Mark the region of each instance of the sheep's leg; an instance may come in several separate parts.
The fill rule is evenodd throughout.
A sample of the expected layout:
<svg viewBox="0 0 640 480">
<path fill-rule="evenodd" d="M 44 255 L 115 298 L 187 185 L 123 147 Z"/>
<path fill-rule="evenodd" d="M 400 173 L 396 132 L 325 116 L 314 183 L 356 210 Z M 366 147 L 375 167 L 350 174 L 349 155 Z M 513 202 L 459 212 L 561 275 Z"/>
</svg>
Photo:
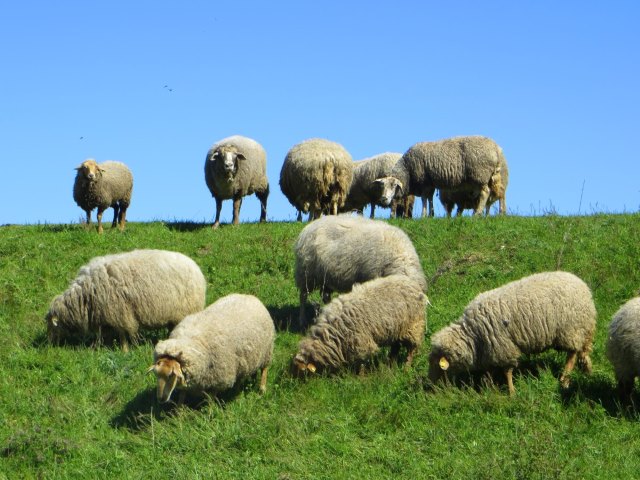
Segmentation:
<svg viewBox="0 0 640 480">
<path fill-rule="evenodd" d="M 617 387 L 618 393 L 620 397 L 630 397 L 633 391 L 635 376 L 630 378 L 622 378 L 618 379 Z"/>
<path fill-rule="evenodd" d="M 433 196 L 434 198 L 435 189 L 430 189 L 427 193 L 426 198 L 429 204 L 429 217 L 433 217 L 435 216 L 434 211 Z"/>
<path fill-rule="evenodd" d="M 238 225 L 239 223 L 239 218 L 240 210 L 242 202 L 242 198 L 240 195 L 239 197 L 235 197 L 233 200 L 233 225 Z"/>
<path fill-rule="evenodd" d="M 214 223 L 212 226 L 213 229 L 217 229 L 220 224 L 220 220 L 219 222 L 221 210 L 223 200 L 216 197 L 215 197 L 216 211 Z"/>
<path fill-rule="evenodd" d="M 373 203 L 371 203 L 371 209 L 370 218 L 373 219 L 374 219 L 375 209 L 375 204 Z"/>
<path fill-rule="evenodd" d="M 97 213 L 98 233 L 101 234 L 103 233 L 102 220 L 104 209 L 100 207 L 98 207 Z"/>
<path fill-rule="evenodd" d="M 490 194 L 490 190 L 488 185 L 483 185 L 479 195 L 478 202 L 474 211 L 474 216 L 481 215 L 487 203 Z"/>
<path fill-rule="evenodd" d="M 567 354 L 567 360 L 562 374 L 560 378 L 561 387 L 566 388 L 569 386 L 570 380 L 569 376 L 574 368 L 577 358 L 577 352 L 574 351 Z"/>
<path fill-rule="evenodd" d="M 120 332 L 119 334 L 121 346 L 121 348 L 124 353 L 128 353 L 129 351 L 129 344 L 127 336 L 128 335 L 124 332 Z"/>
<path fill-rule="evenodd" d="M 268 370 L 268 366 L 266 366 L 262 368 L 260 378 L 259 390 L 260 394 L 264 394 L 266 391 L 267 378 Z"/>
<path fill-rule="evenodd" d="M 412 365 L 413 359 L 417 350 L 416 345 L 412 345 L 408 347 L 408 352 L 405 367 L 408 368 Z"/>
<path fill-rule="evenodd" d="M 461 217 L 463 213 L 464 209 L 462 205 L 458 205 L 456 213 L 456 217 Z"/>
<path fill-rule="evenodd" d="M 323 289 L 322 292 L 322 300 L 325 305 L 331 301 L 332 291 L 331 289 Z"/>
<path fill-rule="evenodd" d="M 500 197 L 499 202 L 499 214 L 504 215 L 506 215 L 506 199 L 504 195 Z"/>
<path fill-rule="evenodd" d="M 87 225 L 90 225 L 91 221 L 91 210 L 86 210 L 86 221 Z"/>
<path fill-rule="evenodd" d="M 267 201 L 269 192 L 268 190 L 265 192 L 260 193 L 256 192 L 256 196 L 259 200 L 261 205 L 261 209 L 260 222 L 266 222 L 267 210 Z"/>
<path fill-rule="evenodd" d="M 302 212 L 303 211 L 299 210 L 297 212 L 297 220 L 298 222 L 302 222 Z"/>
<path fill-rule="evenodd" d="M 389 365 L 393 365 L 397 364 L 399 356 L 401 344 L 399 343 L 395 343 L 391 345 L 389 355 Z"/>
<path fill-rule="evenodd" d="M 128 206 L 122 206 L 120 207 L 119 220 L 119 229 L 124 232 L 126 219 L 126 214 Z"/>
<path fill-rule="evenodd" d="M 300 329 L 304 328 L 306 324 L 306 316 L 305 307 L 307 299 L 307 292 L 301 290 L 300 295 L 300 303 L 299 318 L 298 322 Z"/>
<path fill-rule="evenodd" d="M 118 224 L 120 208 L 118 202 L 116 202 L 112 205 L 113 211 L 114 209 L 114 214 L 112 223 L 111 228 L 114 228 Z"/>
<path fill-rule="evenodd" d="M 505 376 L 506 376 L 509 394 L 509 395 L 513 396 L 515 393 L 515 389 L 513 383 L 513 368 L 508 368 L 505 372 Z"/>
</svg>

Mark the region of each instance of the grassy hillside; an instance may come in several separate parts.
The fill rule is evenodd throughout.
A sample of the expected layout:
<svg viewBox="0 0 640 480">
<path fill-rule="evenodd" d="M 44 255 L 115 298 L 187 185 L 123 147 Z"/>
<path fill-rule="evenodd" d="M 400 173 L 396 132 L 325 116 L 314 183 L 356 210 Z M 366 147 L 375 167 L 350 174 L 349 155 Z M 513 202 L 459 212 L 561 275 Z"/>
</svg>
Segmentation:
<svg viewBox="0 0 640 480">
<path fill-rule="evenodd" d="M 289 326 L 297 316 L 298 296 L 293 283 L 293 242 L 303 225 L 299 223 L 248 224 L 211 231 L 208 225 L 185 223 L 131 223 L 124 233 L 108 230 L 101 237 L 79 225 L 9 226 L 0 230 L 0 478 L 263 478 L 267 479 L 364 478 L 628 478 L 637 477 L 640 466 L 640 415 L 634 407 L 617 403 L 612 371 L 604 355 L 606 328 L 614 311 L 640 289 L 640 215 L 572 217 L 400 220 L 393 221 L 412 238 L 430 280 L 427 339 L 413 367 L 407 371 L 381 362 L 362 377 L 351 373 L 301 380 L 290 377 L 288 366 L 301 335 Z M 152 360 L 153 343 L 168 332 L 150 334 L 126 355 L 118 347 L 50 346 L 46 341 L 43 317 L 53 296 L 64 290 L 82 265 L 92 257 L 137 248 L 158 248 L 180 251 L 194 258 L 208 278 L 208 303 L 230 292 L 253 293 L 268 307 L 279 329 L 267 393 L 260 398 L 252 381 L 214 401 L 174 408 L 156 404 L 153 377 L 144 373 Z M 561 391 L 557 379 L 565 357 L 552 351 L 523 361 L 514 378 L 517 394 L 510 399 L 501 378 L 493 386 L 470 378 L 469 386 L 429 389 L 425 379 L 430 334 L 454 320 L 477 293 L 532 273 L 556 268 L 574 272 L 592 287 L 599 316 L 593 356 L 594 374 L 589 377 L 577 372 L 569 391 Z"/>
</svg>

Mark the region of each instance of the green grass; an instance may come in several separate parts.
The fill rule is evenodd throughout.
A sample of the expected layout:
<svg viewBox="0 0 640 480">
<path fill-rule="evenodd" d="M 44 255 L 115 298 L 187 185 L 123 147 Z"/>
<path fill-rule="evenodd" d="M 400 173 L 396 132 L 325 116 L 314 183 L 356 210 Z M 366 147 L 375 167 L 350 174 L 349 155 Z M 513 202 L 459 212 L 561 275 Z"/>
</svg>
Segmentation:
<svg viewBox="0 0 640 480">
<path fill-rule="evenodd" d="M 291 377 L 288 366 L 301 335 L 289 326 L 297 317 L 298 295 L 293 282 L 293 243 L 304 224 L 296 223 L 248 224 L 211 231 L 208 225 L 189 223 L 130 223 L 124 233 L 107 229 L 102 237 L 80 225 L 6 226 L 0 232 L 0 478 L 262 478 L 266 479 L 379 478 L 636 478 L 640 467 L 640 413 L 631 405 L 620 405 L 614 393 L 614 377 L 604 354 L 607 326 L 613 313 L 640 289 L 640 215 L 616 215 L 438 219 L 393 222 L 411 236 L 430 281 L 427 339 L 411 370 L 379 364 L 362 376 L 349 373 L 303 380 Z M 270 372 L 267 392 L 262 398 L 251 380 L 216 400 L 172 408 L 155 403 L 153 377 L 144 373 L 152 360 L 153 343 L 168 332 L 150 333 L 126 355 L 116 346 L 50 346 L 46 341 L 43 317 L 52 298 L 63 290 L 91 257 L 135 248 L 158 248 L 180 251 L 194 258 L 208 278 L 208 303 L 230 292 L 253 293 L 265 303 L 278 327 L 274 363 Z M 594 372 L 590 377 L 577 372 L 568 391 L 561 391 L 557 379 L 565 357 L 553 351 L 525 359 L 515 374 L 516 397 L 510 398 L 500 377 L 493 386 L 470 378 L 468 386 L 430 389 L 425 378 L 430 335 L 458 317 L 466 304 L 478 293 L 532 273 L 559 268 L 576 273 L 592 287 L 599 316 L 593 356 Z"/>
</svg>

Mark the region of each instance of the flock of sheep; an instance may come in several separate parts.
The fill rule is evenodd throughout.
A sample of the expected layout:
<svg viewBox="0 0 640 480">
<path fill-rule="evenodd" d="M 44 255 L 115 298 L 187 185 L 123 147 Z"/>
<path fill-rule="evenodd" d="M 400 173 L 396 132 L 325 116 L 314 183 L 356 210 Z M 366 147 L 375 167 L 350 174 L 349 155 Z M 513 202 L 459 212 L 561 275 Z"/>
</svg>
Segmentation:
<svg viewBox="0 0 640 480">
<path fill-rule="evenodd" d="M 389 347 L 390 357 L 397 360 L 403 348 L 409 365 L 426 337 L 427 283 L 416 250 L 405 232 L 383 221 L 338 212 L 363 210 L 366 204 L 383 206 L 410 216 L 413 195 L 423 198 L 423 215 L 433 215 L 433 195 L 437 188 L 446 210 L 471 208 L 477 216 L 498 200 L 501 214 L 506 212 L 505 197 L 509 173 L 502 149 L 486 137 L 460 137 L 447 140 L 414 144 L 404 155 L 388 153 L 354 163 L 342 145 L 316 138 L 294 145 L 285 158 L 280 177 L 280 188 L 299 213 L 309 213 L 310 221 L 295 241 L 295 283 L 300 295 L 299 325 L 308 330 L 291 362 L 295 373 L 331 372 L 347 367 L 361 367 L 383 347 Z M 265 392 L 275 336 L 274 322 L 262 302 L 253 295 L 230 294 L 205 307 L 206 281 L 196 262 L 181 253 L 158 250 L 138 250 L 95 258 L 83 266 L 67 290 L 53 299 L 46 317 L 49 340 L 57 343 L 71 336 L 117 336 L 124 351 L 143 329 L 170 327 L 170 337 L 156 343 L 151 371 L 157 376 L 157 398 L 168 402 L 174 390 L 219 392 L 230 389 L 239 379 L 260 373 L 260 391 Z M 502 369 L 511 395 L 515 392 L 511 373 L 523 354 L 535 354 L 551 348 L 568 353 L 560 381 L 565 388 L 576 364 L 588 374 L 591 370 L 590 354 L 596 327 L 596 310 L 589 287 L 572 273 L 556 271 L 534 274 L 478 295 L 466 308 L 458 320 L 431 336 L 428 376 L 434 382 L 462 373 Z M 254 140 L 237 136 L 218 141 L 207 153 L 204 177 L 217 205 L 214 228 L 218 227 L 222 201 L 234 199 L 233 224 L 238 224 L 242 197 L 255 193 L 262 205 L 261 221 L 265 221 L 269 190 L 264 149 Z M 102 231 L 101 219 L 104 209 L 114 207 L 114 224 L 123 228 L 132 190 L 132 175 L 122 163 L 86 161 L 78 168 L 73 198 L 87 213 L 88 224 L 92 208 L 98 208 L 98 231 Z M 621 392 L 629 394 L 640 371 L 640 297 L 631 300 L 616 313 L 610 325 L 607 349 Z M 307 295 L 318 290 L 325 304 L 313 319 L 307 318 Z"/>
</svg>

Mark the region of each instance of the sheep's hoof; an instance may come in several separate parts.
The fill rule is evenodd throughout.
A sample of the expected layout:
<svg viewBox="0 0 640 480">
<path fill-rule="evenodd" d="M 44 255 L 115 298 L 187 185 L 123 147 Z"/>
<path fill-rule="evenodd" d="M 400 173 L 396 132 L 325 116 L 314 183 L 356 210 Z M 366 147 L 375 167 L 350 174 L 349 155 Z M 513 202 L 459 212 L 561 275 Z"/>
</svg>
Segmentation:
<svg viewBox="0 0 640 480">
<path fill-rule="evenodd" d="M 212 226 L 212 230 L 214 230 L 218 229 L 220 225 L 219 222 L 218 223 L 214 223 Z"/>
</svg>

